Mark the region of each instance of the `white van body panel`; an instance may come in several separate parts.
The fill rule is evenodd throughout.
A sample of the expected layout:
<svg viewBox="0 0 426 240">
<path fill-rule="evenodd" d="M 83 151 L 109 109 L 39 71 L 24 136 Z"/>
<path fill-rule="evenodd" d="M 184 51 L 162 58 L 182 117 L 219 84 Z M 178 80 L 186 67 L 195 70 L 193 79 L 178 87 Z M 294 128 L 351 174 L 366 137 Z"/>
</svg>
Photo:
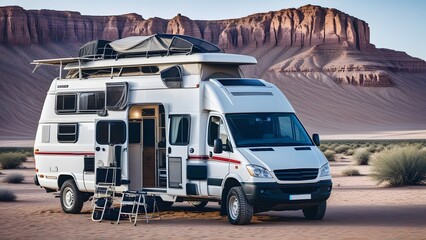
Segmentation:
<svg viewBox="0 0 426 240">
<path fill-rule="evenodd" d="M 133 175 L 140 174 L 139 178 L 146 182 L 151 181 L 149 173 L 154 172 L 154 181 L 142 189 L 162 198 L 166 201 L 200 200 L 225 202 L 229 188 L 242 186 L 250 203 L 262 209 L 269 206 L 293 204 L 289 198 L 294 187 L 300 185 L 303 191 L 314 189 L 319 197 L 310 201 L 300 202 L 299 209 L 324 201 L 329 197 L 331 189 L 331 176 L 319 176 L 308 180 L 282 181 L 273 173 L 277 170 L 320 169 L 328 162 L 309 137 L 306 145 L 299 146 L 310 150 L 296 150 L 296 146 L 270 146 L 238 147 L 227 117 L 233 114 L 284 114 L 295 115 L 295 110 L 281 91 L 273 84 L 260 79 L 247 79 L 243 77 L 239 66 L 245 64 L 256 64 L 256 59 L 249 56 L 219 53 L 195 53 L 197 54 L 111 59 L 87 61 L 75 61 L 69 60 L 64 69 L 75 73 L 63 78 L 54 79 L 48 91 L 40 118 L 34 147 L 38 182 L 42 187 L 54 191 L 59 190 L 64 179 L 73 179 L 81 192 L 93 193 L 95 187 L 97 170 L 88 170 L 93 160 L 93 168 L 109 167 L 114 164 L 115 153 L 114 146 L 121 145 L 121 186 L 118 191 L 128 190 Z M 82 112 L 62 113 L 57 111 L 58 96 L 65 94 L 76 94 L 76 109 L 80 102 L 79 96 L 83 93 L 106 92 L 106 83 L 128 83 L 128 100 L 123 110 L 109 110 L 105 113 L 99 112 Z M 98 143 L 96 133 L 98 121 L 122 121 L 126 126 L 124 142 L 119 144 Z M 110 76 L 106 74 L 94 76 L 75 75 L 76 71 L 92 71 L 119 68 L 120 72 L 127 67 L 144 67 L 142 66 L 158 67 L 159 72 L 137 75 L 120 75 L 112 70 Z M 209 131 L 213 131 L 215 126 L 209 127 L 210 117 L 218 117 L 223 121 L 222 129 L 227 135 L 226 142 L 221 142 L 229 148 L 221 152 L 214 152 L 214 144 L 208 142 Z M 175 88 L 166 86 L 160 72 L 177 64 L 182 69 L 181 86 Z M 78 140 L 74 142 L 58 142 L 58 129 L 60 124 L 78 124 Z M 254 176 L 246 169 L 250 164 L 265 168 L 271 174 L 271 178 Z M 188 129 L 180 128 L 180 123 L 173 127 L 170 120 L 176 115 L 189 117 Z M 188 139 L 182 138 L 183 143 L 172 144 L 171 139 L 173 128 L 188 134 Z M 144 132 L 153 129 L 144 129 L 150 122 L 155 128 L 150 136 L 143 136 Z M 272 148 L 274 151 L 256 151 L 255 148 Z M 238 83 L 246 80 L 253 81 L 255 85 Z M 178 178 L 180 173 L 182 178 L 170 182 L 171 176 Z M 266 197 L 262 195 L 265 191 L 274 192 Z M 130 125 L 135 126 L 140 130 L 130 130 Z M 212 77 L 216 74 L 233 77 Z M 152 160 L 151 166 L 143 164 Z M 237 81 L 227 85 L 226 81 Z M 139 169 L 129 169 L 135 165 Z"/>
</svg>

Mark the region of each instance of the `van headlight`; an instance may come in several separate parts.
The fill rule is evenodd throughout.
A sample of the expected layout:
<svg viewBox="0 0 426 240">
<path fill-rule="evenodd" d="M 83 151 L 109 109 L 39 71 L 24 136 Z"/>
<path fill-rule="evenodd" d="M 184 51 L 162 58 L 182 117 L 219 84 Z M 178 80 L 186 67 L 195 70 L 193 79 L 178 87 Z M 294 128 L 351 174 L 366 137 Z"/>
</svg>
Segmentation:
<svg viewBox="0 0 426 240">
<path fill-rule="evenodd" d="M 330 173 L 330 167 L 328 163 L 324 164 L 320 169 L 320 176 L 318 177 L 324 177 L 331 176 Z"/>
<path fill-rule="evenodd" d="M 272 178 L 272 176 L 269 171 L 265 168 L 260 166 L 250 164 L 245 166 L 251 176 L 261 178 Z"/>
</svg>

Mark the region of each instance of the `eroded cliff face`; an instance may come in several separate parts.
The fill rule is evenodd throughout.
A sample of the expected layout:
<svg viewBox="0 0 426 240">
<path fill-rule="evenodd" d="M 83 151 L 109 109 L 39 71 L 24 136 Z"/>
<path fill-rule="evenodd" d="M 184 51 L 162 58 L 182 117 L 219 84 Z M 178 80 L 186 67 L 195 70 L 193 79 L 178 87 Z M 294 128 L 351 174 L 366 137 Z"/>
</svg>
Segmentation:
<svg viewBox="0 0 426 240">
<path fill-rule="evenodd" d="M 257 69 L 249 71 L 253 76 L 262 77 L 265 72 L 287 73 L 292 72 L 325 72 L 338 83 L 355 85 L 384 87 L 393 85 L 389 72 L 426 72 L 426 64 L 423 60 L 411 57 L 402 52 L 375 48 L 370 42 L 370 30 L 367 23 L 338 10 L 317 6 L 307 5 L 296 9 L 290 9 L 250 15 L 243 18 L 207 21 L 201 20 L 192 20 L 180 14 L 171 19 L 152 18 L 146 19 L 135 13 L 115 16 L 84 16 L 77 12 L 44 10 L 25 10 L 19 6 L 0 7 L 0 44 L 9 45 L 28 46 L 34 44 L 63 43 L 83 43 L 96 39 L 113 40 L 129 36 L 142 35 L 151 35 L 157 33 L 183 34 L 205 39 L 216 44 L 225 52 L 250 54 L 256 56 L 259 62 Z"/>
<path fill-rule="evenodd" d="M 63 41 L 77 41 L 84 42 L 96 39 L 114 40 L 120 38 L 136 35 L 147 35 L 157 33 L 164 33 L 183 34 L 205 39 L 219 45 L 223 49 L 241 48 L 246 46 L 259 47 L 265 45 L 294 46 L 303 47 L 326 43 L 341 43 L 346 41 L 360 49 L 368 48 L 370 45 L 368 24 L 363 21 L 336 10 L 308 5 L 297 9 L 288 9 L 272 12 L 256 14 L 241 18 L 213 21 L 204 21 L 192 20 L 179 14 L 171 20 L 156 18 L 145 19 L 141 16 L 136 14 L 130 14 L 115 16 L 84 16 L 77 12 L 44 10 L 25 10 L 19 6 L 4 7 L 0 8 L 0 31 L 2 35 L 0 43 L 15 44 L 32 44 Z"/>
</svg>

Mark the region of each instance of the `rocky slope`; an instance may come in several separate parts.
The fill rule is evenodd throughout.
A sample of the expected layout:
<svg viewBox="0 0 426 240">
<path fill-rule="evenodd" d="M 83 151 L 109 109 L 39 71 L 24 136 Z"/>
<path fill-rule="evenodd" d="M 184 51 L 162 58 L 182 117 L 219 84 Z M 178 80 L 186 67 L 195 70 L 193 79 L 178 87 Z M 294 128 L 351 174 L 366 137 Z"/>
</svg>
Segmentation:
<svg viewBox="0 0 426 240">
<path fill-rule="evenodd" d="M 40 68 L 35 74 L 31 73 L 32 67 L 28 63 L 35 59 L 77 56 L 79 45 L 94 39 L 103 39 L 112 40 L 128 36 L 161 33 L 186 34 L 205 39 L 218 45 L 225 52 L 248 54 L 255 56 L 259 63 L 256 67 L 244 68 L 247 76 L 264 78 L 277 84 L 290 99 L 308 128 L 323 133 L 357 132 L 377 130 L 411 130 L 426 129 L 425 84 L 426 63 L 422 60 L 394 50 L 378 49 L 370 42 L 370 30 L 367 23 L 335 9 L 309 5 L 294 9 L 286 9 L 272 12 L 255 14 L 241 18 L 209 21 L 192 20 L 179 14 L 172 19 L 151 18 L 147 20 L 135 13 L 116 16 L 84 16 L 77 12 L 42 10 L 25 10 L 18 6 L 0 7 L 0 92 L 0 139 L 23 138 L 33 138 L 44 97 L 50 82 L 56 74 L 53 69 Z"/>
</svg>

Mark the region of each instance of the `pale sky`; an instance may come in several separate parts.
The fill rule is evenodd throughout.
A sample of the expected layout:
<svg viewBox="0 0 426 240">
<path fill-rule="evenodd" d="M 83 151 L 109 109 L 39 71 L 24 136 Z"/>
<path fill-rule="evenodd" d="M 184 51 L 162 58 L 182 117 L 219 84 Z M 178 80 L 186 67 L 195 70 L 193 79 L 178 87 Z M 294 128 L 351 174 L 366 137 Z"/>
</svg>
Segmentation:
<svg viewBox="0 0 426 240">
<path fill-rule="evenodd" d="M 426 60 L 426 26 L 426 0 L 420 0 L 294 0 L 191 0 L 103 0 L 71 0 L 67 1 L 49 0 L 1 0 L 0 6 L 17 5 L 27 9 L 45 9 L 77 11 L 84 15 L 116 15 L 128 13 L 137 13 L 147 19 L 154 16 L 169 19 L 180 13 L 194 20 L 214 20 L 243 17 L 255 13 L 273 11 L 288 8 L 296 8 L 308 4 L 319 5 L 324 7 L 335 8 L 367 22 L 370 27 L 371 42 L 380 48 L 388 48 L 406 52 L 410 55 Z"/>
</svg>

